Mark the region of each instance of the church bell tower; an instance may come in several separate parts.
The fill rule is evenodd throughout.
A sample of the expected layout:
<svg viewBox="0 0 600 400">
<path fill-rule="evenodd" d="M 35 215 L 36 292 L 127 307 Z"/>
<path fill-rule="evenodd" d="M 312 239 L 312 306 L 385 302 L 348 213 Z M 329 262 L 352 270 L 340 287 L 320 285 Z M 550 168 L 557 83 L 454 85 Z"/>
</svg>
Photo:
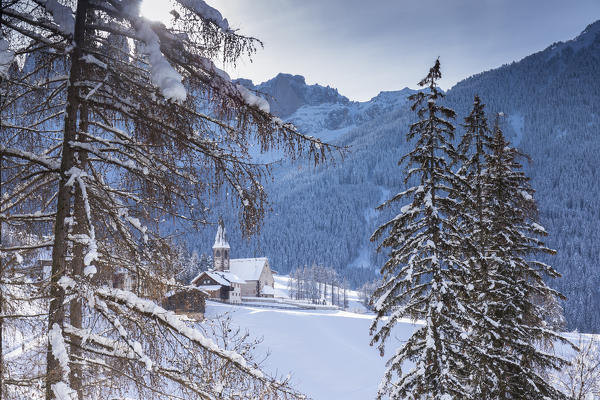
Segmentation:
<svg viewBox="0 0 600 400">
<path fill-rule="evenodd" d="M 230 267 L 229 259 L 230 260 L 229 255 L 230 247 L 227 241 L 226 236 L 226 232 L 223 220 L 221 216 L 219 219 L 218 228 L 213 247 L 213 256 L 214 270 L 219 271 L 229 271 Z"/>
</svg>

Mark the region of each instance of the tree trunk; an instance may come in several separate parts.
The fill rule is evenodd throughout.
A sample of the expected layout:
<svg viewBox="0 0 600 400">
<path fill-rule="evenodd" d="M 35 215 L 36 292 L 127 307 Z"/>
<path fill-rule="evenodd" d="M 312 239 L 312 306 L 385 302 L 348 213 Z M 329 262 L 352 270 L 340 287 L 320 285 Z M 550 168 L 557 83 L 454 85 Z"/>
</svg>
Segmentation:
<svg viewBox="0 0 600 400">
<path fill-rule="evenodd" d="M 74 152 L 69 143 L 76 140 L 79 103 L 79 90 L 76 84 L 80 79 L 82 63 L 81 58 L 83 54 L 81 47 L 84 37 L 88 0 L 79 0 L 77 4 L 74 38 L 74 49 L 71 57 L 70 76 L 67 97 L 62 154 L 57 200 L 57 210 L 54 231 L 54 240 L 52 254 L 52 272 L 50 284 L 50 300 L 48 320 L 48 331 L 56 324 L 62 328 L 64 324 L 65 314 L 64 304 L 65 292 L 58 282 L 66 274 L 68 241 L 67 243 L 68 228 L 66 221 L 71 213 L 71 203 L 72 197 L 71 188 L 66 185 L 69 178 L 67 173 L 75 164 Z M 52 388 L 53 385 L 62 380 L 64 372 L 52 352 L 52 345 L 49 341 L 47 355 L 46 386 L 46 400 L 52 400 L 56 398 Z"/>
<path fill-rule="evenodd" d="M 0 400 L 3 398 L 4 370 L 3 345 L 3 326 L 4 318 L 3 314 L 4 306 L 4 286 L 0 284 Z M 4 263 L 1 254 L 0 256 L 0 281 L 2 281 L 4 277 Z M 2 195 L 2 174 L 3 160 L 0 155 L 0 198 Z M 2 0 L 0 0 L 0 26 L 2 26 L 3 12 L 2 12 L 4 5 Z M 0 220 L 0 249 L 2 246 L 2 223 Z M 0 116 L 0 126 L 2 122 L 1 115 Z M 0 84 L 2 81 L 2 77 L 0 77 Z"/>
<path fill-rule="evenodd" d="M 83 400 L 83 394 L 82 371 L 78 360 L 81 354 L 81 339 L 78 337 L 71 337 L 72 344 L 70 357 L 72 364 L 69 377 L 72 389 L 76 391 L 79 400 Z M 74 204 L 73 206 L 75 221 L 75 225 L 73 229 L 73 234 L 87 234 L 89 230 L 82 191 L 80 186 L 76 184 Z M 85 250 L 85 245 L 76 241 L 73 246 L 73 259 L 71 265 L 72 269 L 71 272 L 74 277 L 83 277 Z M 70 301 L 70 324 L 76 328 L 82 328 L 83 314 L 81 298 L 77 297 Z M 80 113 L 79 132 L 87 132 L 88 128 L 88 107 L 83 103 L 80 108 Z M 78 150 L 79 168 L 85 170 L 87 162 L 87 153 L 83 151 Z M 86 141 L 79 134 L 78 141 Z"/>
</svg>

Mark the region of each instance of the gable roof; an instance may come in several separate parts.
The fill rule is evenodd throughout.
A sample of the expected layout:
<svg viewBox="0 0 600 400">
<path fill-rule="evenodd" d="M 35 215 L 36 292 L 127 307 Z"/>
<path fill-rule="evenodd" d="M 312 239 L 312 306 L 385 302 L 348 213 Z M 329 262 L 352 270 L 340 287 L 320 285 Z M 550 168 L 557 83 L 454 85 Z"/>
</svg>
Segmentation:
<svg viewBox="0 0 600 400">
<path fill-rule="evenodd" d="M 259 280 L 261 274 L 266 265 L 268 265 L 268 260 L 265 256 L 260 258 L 253 258 L 231 259 L 230 262 L 230 272 L 234 274 L 243 280 L 248 281 Z"/>
<path fill-rule="evenodd" d="M 169 291 L 165 294 L 165 297 L 168 298 L 174 295 L 182 293 L 199 293 L 204 296 L 207 297 L 209 296 L 207 292 L 206 291 L 205 292 L 206 286 L 202 287 L 202 288 L 191 285 L 180 287 L 179 287 Z"/>
<path fill-rule="evenodd" d="M 191 282 L 193 285 L 197 281 L 204 275 L 209 277 L 220 285 L 223 286 L 232 286 L 232 283 L 242 284 L 246 282 L 231 272 L 211 271 L 203 271 L 196 276 Z M 196 285 L 199 286 L 204 286 L 202 285 Z"/>
</svg>

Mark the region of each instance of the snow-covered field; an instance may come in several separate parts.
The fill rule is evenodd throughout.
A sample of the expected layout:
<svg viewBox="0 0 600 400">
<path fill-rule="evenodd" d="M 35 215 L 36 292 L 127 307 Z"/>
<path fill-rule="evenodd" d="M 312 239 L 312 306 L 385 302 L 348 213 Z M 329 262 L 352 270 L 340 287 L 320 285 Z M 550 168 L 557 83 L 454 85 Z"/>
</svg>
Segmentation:
<svg viewBox="0 0 600 400">
<path fill-rule="evenodd" d="M 408 338 L 415 328 L 414 324 L 408 321 L 399 322 L 386 347 L 387 351 L 384 357 L 380 357 L 376 348 L 370 346 L 369 328 L 375 315 L 367 313 L 360 303 L 358 293 L 350 292 L 350 302 L 349 309 L 358 312 L 352 312 L 337 310 L 305 310 L 289 308 L 277 308 L 248 305 L 236 306 L 214 302 L 207 302 L 207 318 L 227 313 L 231 316 L 234 324 L 249 331 L 253 338 L 263 338 L 262 342 L 257 348 L 257 359 L 261 359 L 263 355 L 270 353 L 262 367 L 266 372 L 280 377 L 290 374 L 295 388 L 315 400 L 361 400 L 374 398 L 377 388 L 385 369 L 385 362 L 392 351 Z M 275 297 L 288 298 L 288 277 L 275 276 Z M 580 335 L 576 333 L 565 333 L 565 337 L 577 344 L 579 340 L 587 341 L 594 335 Z M 573 350 L 559 344 L 555 349 L 558 354 L 566 358 L 573 357 Z"/>
<path fill-rule="evenodd" d="M 234 323 L 249 330 L 253 337 L 263 338 L 263 342 L 258 346 L 258 354 L 271 353 L 262 367 L 271 374 L 284 375 L 291 374 L 293 383 L 296 389 L 317 400 L 354 399 L 373 399 L 383 372 L 385 363 L 375 348 L 369 346 L 369 327 L 373 316 L 340 311 L 302 310 L 293 310 L 238 306 L 209 302 L 207 306 L 208 317 L 227 312 L 231 314 Z M 407 339 L 413 328 L 408 324 L 397 331 L 401 339 Z"/>
<path fill-rule="evenodd" d="M 246 306 L 234 306 L 210 301 L 207 305 L 207 317 L 226 313 L 230 313 L 235 324 L 248 330 L 254 338 L 264 338 L 257 350 L 260 354 L 271 353 L 263 366 L 266 371 L 280 376 L 290 374 L 295 388 L 316 400 L 361 400 L 374 398 L 380 380 L 384 371 L 386 357 L 381 358 L 376 348 L 370 346 L 369 327 L 373 319 L 373 315 L 342 311 L 322 310 L 302 310 L 280 309 Z M 408 323 L 400 325 L 395 334 L 396 340 L 406 340 L 414 328 L 413 324 Z M 287 277 L 276 277 L 276 296 L 287 296 Z M 355 291 L 351 296 L 350 309 L 361 310 Z M 390 350 L 394 348 L 392 343 Z"/>
</svg>

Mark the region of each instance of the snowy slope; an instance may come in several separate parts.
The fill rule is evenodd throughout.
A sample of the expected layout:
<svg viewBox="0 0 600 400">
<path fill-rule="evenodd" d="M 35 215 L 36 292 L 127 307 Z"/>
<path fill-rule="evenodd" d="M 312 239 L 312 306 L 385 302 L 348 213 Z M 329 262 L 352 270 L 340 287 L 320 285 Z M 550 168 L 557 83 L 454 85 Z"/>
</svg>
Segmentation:
<svg viewBox="0 0 600 400">
<path fill-rule="evenodd" d="M 240 79 L 236 81 L 249 89 L 257 92 L 269 101 L 273 113 L 287 121 L 294 123 L 301 131 L 328 141 L 336 140 L 355 127 L 397 109 L 406 103 L 408 96 L 416 91 L 407 88 L 397 91 L 385 91 L 365 102 L 352 101 L 338 93 L 337 89 L 317 85 L 307 85 L 303 76 L 280 73 L 272 79 L 257 85 L 246 79 Z"/>
<path fill-rule="evenodd" d="M 327 141 L 335 141 L 353 128 L 397 109 L 406 104 L 408 96 L 416 91 L 406 88 L 401 90 L 382 92 L 368 101 L 364 102 L 326 103 L 315 105 L 308 104 L 299 108 L 291 115 L 287 119 L 303 131 L 319 137 Z"/>
</svg>

